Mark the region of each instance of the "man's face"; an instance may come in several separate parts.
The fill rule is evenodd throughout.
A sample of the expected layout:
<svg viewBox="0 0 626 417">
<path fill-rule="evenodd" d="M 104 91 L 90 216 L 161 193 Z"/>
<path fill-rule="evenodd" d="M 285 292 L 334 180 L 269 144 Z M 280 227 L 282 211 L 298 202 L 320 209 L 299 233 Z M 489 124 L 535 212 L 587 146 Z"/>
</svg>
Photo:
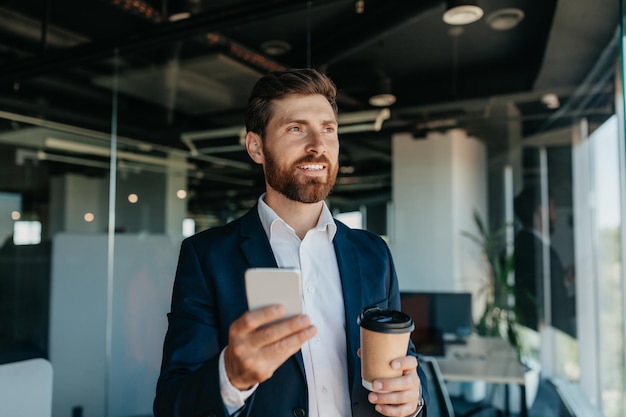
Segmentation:
<svg viewBox="0 0 626 417">
<path fill-rule="evenodd" d="M 336 116 L 326 98 L 320 95 L 294 95 L 272 102 L 273 114 L 268 123 L 263 144 L 264 171 L 269 192 L 275 190 L 291 200 L 303 203 L 315 203 L 321 201 L 327 197 L 334 185 L 338 171 L 338 161 L 339 147 Z"/>
</svg>

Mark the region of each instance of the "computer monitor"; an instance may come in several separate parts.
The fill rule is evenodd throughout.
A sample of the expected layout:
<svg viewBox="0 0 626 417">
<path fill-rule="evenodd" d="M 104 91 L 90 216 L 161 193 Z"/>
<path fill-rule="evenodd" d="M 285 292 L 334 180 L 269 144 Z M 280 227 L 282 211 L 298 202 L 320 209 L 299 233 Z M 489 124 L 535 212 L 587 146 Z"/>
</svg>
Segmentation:
<svg viewBox="0 0 626 417">
<path fill-rule="evenodd" d="M 403 311 L 411 316 L 415 323 L 416 330 L 419 329 L 437 334 L 445 341 L 462 341 L 472 333 L 473 326 L 472 309 L 472 295 L 468 292 L 401 292 L 401 307 Z"/>
</svg>

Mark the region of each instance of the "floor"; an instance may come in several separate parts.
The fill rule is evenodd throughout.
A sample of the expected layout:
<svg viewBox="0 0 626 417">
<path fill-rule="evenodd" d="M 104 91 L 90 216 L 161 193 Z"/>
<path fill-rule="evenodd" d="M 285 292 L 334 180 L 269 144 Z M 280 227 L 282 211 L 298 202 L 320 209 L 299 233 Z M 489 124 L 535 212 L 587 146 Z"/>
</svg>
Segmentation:
<svg viewBox="0 0 626 417">
<path fill-rule="evenodd" d="M 529 417 L 561 417 L 561 405 L 559 397 L 553 385 L 548 380 L 541 380 L 539 383 L 538 391 L 534 402 L 529 410 Z M 455 417 L 504 417 L 505 415 L 502 411 L 490 405 L 488 401 L 483 401 L 480 403 L 470 403 L 458 397 L 452 397 L 451 400 L 453 408 L 455 412 Z M 513 413 L 509 417 L 520 417 L 518 413 Z"/>
</svg>

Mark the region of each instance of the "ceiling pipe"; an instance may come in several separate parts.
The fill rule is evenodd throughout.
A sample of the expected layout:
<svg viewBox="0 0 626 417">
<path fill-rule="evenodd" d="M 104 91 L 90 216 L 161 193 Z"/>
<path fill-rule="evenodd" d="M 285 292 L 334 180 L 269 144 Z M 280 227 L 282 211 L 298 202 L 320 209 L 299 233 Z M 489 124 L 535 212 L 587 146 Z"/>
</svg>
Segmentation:
<svg viewBox="0 0 626 417">
<path fill-rule="evenodd" d="M 138 34 L 110 39 L 99 40 L 65 50 L 56 51 L 45 56 L 24 59 L 8 65 L 4 65 L 0 70 L 0 84 L 11 83 L 39 75 L 113 56 L 113 51 L 118 50 L 121 55 L 137 51 L 203 33 L 214 32 L 234 26 L 302 9 L 307 5 L 291 0 L 274 0 L 265 2 L 252 1 L 232 7 L 199 14 L 183 20 L 155 25 L 153 29 Z M 317 0 L 316 6 L 336 2 L 338 0 Z"/>
<path fill-rule="evenodd" d="M 0 32 L 18 36 L 26 39 L 34 44 L 41 42 L 42 31 L 41 22 L 4 7 L 0 7 Z M 80 44 L 88 43 L 89 39 L 81 35 L 76 34 L 51 24 L 47 24 L 46 29 L 46 44 L 48 48 L 65 48 L 74 47 Z"/>
<path fill-rule="evenodd" d="M 163 18 L 158 10 L 157 10 L 148 3 L 141 0 L 106 0 L 106 2 L 110 3 L 124 10 L 148 20 L 157 23 L 161 22 Z"/>
</svg>

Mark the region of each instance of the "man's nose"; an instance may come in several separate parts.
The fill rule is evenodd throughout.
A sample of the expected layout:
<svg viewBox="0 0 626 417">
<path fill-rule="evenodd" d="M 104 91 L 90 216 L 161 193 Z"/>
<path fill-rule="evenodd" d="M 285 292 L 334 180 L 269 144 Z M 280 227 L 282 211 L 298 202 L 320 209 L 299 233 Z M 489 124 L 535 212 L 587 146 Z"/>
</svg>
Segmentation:
<svg viewBox="0 0 626 417">
<path fill-rule="evenodd" d="M 306 151 L 309 152 L 314 152 L 320 154 L 326 151 L 326 146 L 322 136 L 319 132 L 312 132 L 309 134 Z"/>
</svg>

